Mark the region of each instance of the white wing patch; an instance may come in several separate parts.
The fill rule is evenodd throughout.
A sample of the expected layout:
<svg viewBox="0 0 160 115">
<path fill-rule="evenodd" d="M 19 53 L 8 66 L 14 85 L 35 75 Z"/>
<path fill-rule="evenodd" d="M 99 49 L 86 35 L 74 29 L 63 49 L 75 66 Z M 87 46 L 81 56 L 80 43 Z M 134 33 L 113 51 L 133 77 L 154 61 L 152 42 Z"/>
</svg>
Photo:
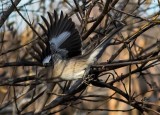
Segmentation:
<svg viewBox="0 0 160 115">
<path fill-rule="evenodd" d="M 45 64 L 49 63 L 51 59 L 51 55 L 47 56 L 44 58 L 42 63 Z"/>
<path fill-rule="evenodd" d="M 51 43 L 55 44 L 56 48 L 57 48 L 68 38 L 71 34 L 71 33 L 67 31 L 65 32 L 64 32 L 57 36 L 52 38 L 50 41 L 50 45 Z"/>
<path fill-rule="evenodd" d="M 67 31 L 65 32 L 64 32 L 57 36 L 52 38 L 49 42 L 50 44 L 54 44 L 55 48 L 54 50 L 57 50 L 60 45 L 71 35 L 71 33 Z M 51 57 L 51 55 L 49 55 L 44 58 L 42 63 L 45 64 L 50 63 Z"/>
</svg>

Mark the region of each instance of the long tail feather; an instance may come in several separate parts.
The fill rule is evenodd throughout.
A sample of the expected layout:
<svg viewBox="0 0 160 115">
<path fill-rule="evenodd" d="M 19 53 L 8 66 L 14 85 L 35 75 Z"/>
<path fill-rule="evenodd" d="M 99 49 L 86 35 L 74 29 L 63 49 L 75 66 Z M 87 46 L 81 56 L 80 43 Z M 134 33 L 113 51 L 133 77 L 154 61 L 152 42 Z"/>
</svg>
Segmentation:
<svg viewBox="0 0 160 115">
<path fill-rule="evenodd" d="M 102 55 L 107 46 L 108 46 L 113 38 L 113 36 L 115 36 L 123 27 L 122 23 L 120 26 L 115 29 L 108 35 L 104 37 L 104 40 L 103 38 L 101 42 L 94 50 L 94 52 L 93 50 L 89 58 L 88 59 L 89 62 L 92 63 L 93 63 L 99 59 Z"/>
</svg>

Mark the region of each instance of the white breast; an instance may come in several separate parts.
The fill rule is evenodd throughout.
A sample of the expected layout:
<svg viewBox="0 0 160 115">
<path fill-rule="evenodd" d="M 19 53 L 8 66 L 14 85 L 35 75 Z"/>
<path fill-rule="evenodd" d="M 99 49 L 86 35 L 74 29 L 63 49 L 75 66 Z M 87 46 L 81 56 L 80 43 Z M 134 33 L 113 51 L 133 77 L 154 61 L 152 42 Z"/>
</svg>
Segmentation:
<svg viewBox="0 0 160 115">
<path fill-rule="evenodd" d="M 81 78 L 83 77 L 85 73 L 85 69 L 87 68 L 86 61 L 87 60 L 81 60 L 71 59 L 69 60 L 61 61 L 58 65 L 57 64 L 55 68 L 54 66 L 54 76 L 59 77 L 65 80 L 72 80 L 76 79 Z"/>
</svg>

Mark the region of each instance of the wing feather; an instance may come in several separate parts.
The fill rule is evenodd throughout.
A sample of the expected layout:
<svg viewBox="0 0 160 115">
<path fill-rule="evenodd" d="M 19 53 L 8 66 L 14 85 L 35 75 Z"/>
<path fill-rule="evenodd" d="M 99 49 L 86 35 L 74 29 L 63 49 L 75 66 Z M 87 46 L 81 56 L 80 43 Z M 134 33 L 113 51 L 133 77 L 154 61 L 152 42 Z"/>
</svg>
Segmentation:
<svg viewBox="0 0 160 115">
<path fill-rule="evenodd" d="M 41 16 L 42 20 L 43 20 L 44 24 L 39 24 L 43 31 L 43 34 L 41 35 L 48 37 L 46 38 L 45 39 L 45 43 L 43 42 L 39 42 L 37 43 L 38 47 L 36 46 L 32 46 L 32 51 L 37 52 L 35 53 L 31 52 L 32 57 L 36 56 L 35 58 L 36 60 L 41 62 L 42 63 L 48 63 L 52 56 L 50 55 L 60 55 L 57 57 L 69 58 L 73 58 L 71 57 L 77 56 L 81 54 L 81 46 L 82 48 L 81 39 L 78 31 L 75 27 L 75 25 L 71 18 L 68 17 L 68 15 L 64 15 L 64 14 L 62 11 L 59 17 L 56 11 L 53 12 L 55 13 L 51 13 L 47 12 L 49 20 L 48 20 L 43 16 Z M 54 46 L 56 47 L 52 47 L 52 43 Z M 52 52 L 55 53 L 57 54 L 52 54 Z M 54 56 L 52 57 L 56 57 L 58 56 Z M 39 48 L 41 49 L 36 49 Z M 34 43 L 33 45 L 35 45 Z M 65 54 L 62 54 L 63 53 Z"/>
</svg>

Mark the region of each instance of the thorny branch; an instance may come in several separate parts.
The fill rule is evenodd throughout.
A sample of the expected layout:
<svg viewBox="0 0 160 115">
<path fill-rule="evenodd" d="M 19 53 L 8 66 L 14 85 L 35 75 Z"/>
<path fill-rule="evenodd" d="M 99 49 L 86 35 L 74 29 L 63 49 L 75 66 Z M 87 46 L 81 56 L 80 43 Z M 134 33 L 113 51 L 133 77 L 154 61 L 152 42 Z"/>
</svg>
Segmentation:
<svg viewBox="0 0 160 115">
<path fill-rule="evenodd" d="M 4 10 L 2 7 L 0 10 L 2 13 L 0 20 L 0 29 L 4 24 L 6 32 L 0 34 L 1 38 L 0 67 L 0 110 L 1 110 L 0 114 L 10 114 L 14 112 L 17 114 L 54 114 L 60 112 L 64 112 L 69 114 L 70 111 L 76 110 L 74 114 L 78 111 L 79 112 L 92 113 L 96 111 L 100 114 L 104 113 L 110 114 L 110 112 L 133 112 L 133 114 L 143 113 L 160 114 L 159 109 L 159 100 L 158 94 L 160 90 L 159 81 L 159 62 L 160 56 L 159 33 L 157 29 L 160 23 L 159 16 L 159 11 L 150 15 L 145 12 L 149 9 L 149 6 L 152 2 L 145 0 L 136 2 L 133 0 L 124 0 L 120 1 L 116 0 L 83 0 L 70 2 L 66 0 L 55 3 L 55 1 L 49 1 L 50 4 L 46 7 L 45 2 L 47 1 L 41 1 L 29 0 L 18 8 L 17 6 L 20 0 L 10 1 L 12 5 Z M 40 76 L 39 72 L 43 68 L 48 68 L 51 66 L 43 66 L 43 64 L 36 62 L 28 53 L 31 44 L 36 44 L 36 41 L 43 40 L 43 35 L 37 28 L 34 23 L 30 23 L 27 18 L 33 17 L 34 22 L 40 22 L 39 13 L 43 15 L 47 14 L 47 11 L 53 11 L 53 9 L 59 11 L 64 9 L 75 22 L 77 27 L 80 31 L 83 44 L 83 51 L 86 52 L 95 47 L 106 37 L 111 40 L 110 44 L 107 46 L 106 51 L 99 61 L 90 66 L 88 73 L 81 79 L 70 81 L 61 80 L 61 79 L 50 78 L 50 76 Z M 23 26 L 25 25 L 18 21 L 9 24 L 9 16 L 15 9 L 18 14 L 18 17 L 22 19 L 31 29 L 26 29 L 21 34 L 28 33 L 22 36 L 18 33 L 18 28 L 17 24 Z M 49 95 L 49 99 L 45 103 L 43 108 L 37 112 L 36 109 L 41 105 L 40 100 L 44 99 L 43 94 Z M 46 92 L 48 91 L 47 83 L 49 84 L 54 83 L 53 91 Z M 39 6 L 37 10 L 26 7 L 33 5 Z M 122 23 L 124 27 L 118 31 L 115 31 Z M 34 33 L 39 37 L 29 36 Z M 2 6 L 6 3 L 3 1 L 0 5 Z M 157 0 L 157 6 L 160 1 Z M 28 15 L 25 17 L 24 12 Z M 39 15 L 32 15 L 30 14 L 38 14 Z"/>
</svg>

